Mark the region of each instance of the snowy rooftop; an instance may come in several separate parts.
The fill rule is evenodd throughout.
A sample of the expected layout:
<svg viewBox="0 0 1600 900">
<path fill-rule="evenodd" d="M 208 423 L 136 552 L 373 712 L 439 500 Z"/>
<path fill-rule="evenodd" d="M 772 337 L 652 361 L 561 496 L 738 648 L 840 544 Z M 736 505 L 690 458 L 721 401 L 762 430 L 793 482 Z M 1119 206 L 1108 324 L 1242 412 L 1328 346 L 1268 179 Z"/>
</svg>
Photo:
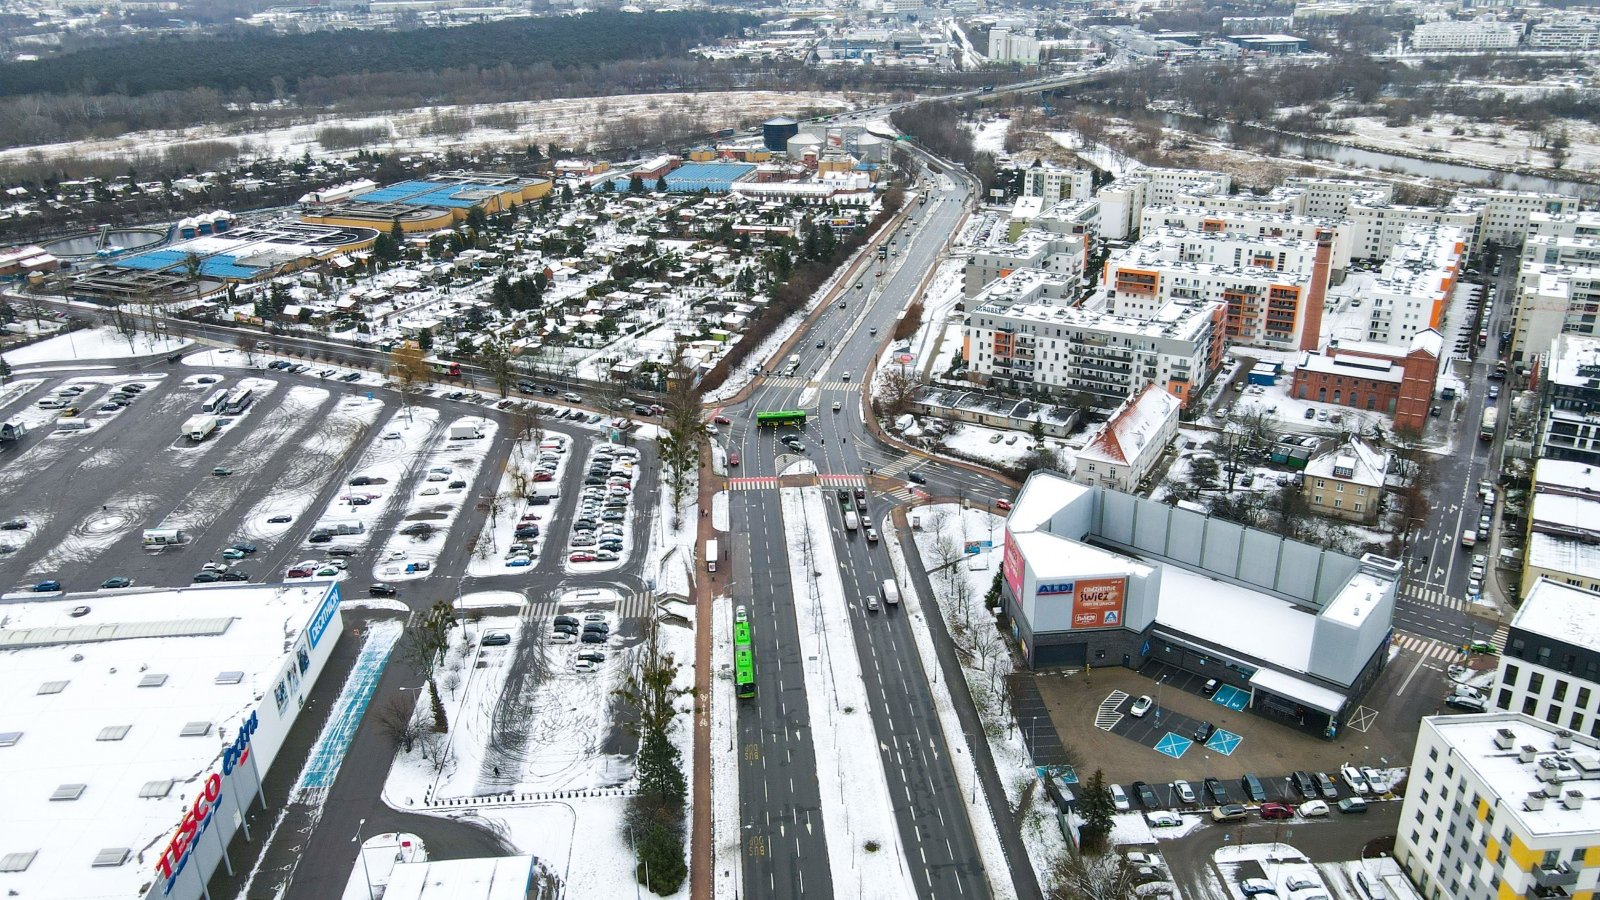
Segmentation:
<svg viewBox="0 0 1600 900">
<path fill-rule="evenodd" d="M 1356 573 L 1340 590 L 1322 611 L 1321 616 L 1325 621 L 1331 621 L 1353 627 L 1359 626 L 1377 609 L 1382 606 L 1392 590 L 1393 581 L 1362 569 Z"/>
<path fill-rule="evenodd" d="M 1363 356 L 1345 355 L 1330 356 L 1323 353 L 1307 351 L 1301 355 L 1295 367 L 1306 371 L 1398 384 L 1403 381 L 1404 374 L 1402 369 L 1390 361 Z"/>
<path fill-rule="evenodd" d="M 1224 209 L 1212 209 L 1207 206 L 1180 205 L 1150 206 L 1143 211 L 1146 217 L 1165 215 L 1187 218 L 1197 216 L 1232 223 L 1248 223 L 1264 225 L 1289 226 L 1301 229 L 1324 228 L 1335 231 L 1350 228 L 1348 219 L 1275 212 L 1264 210 Z M 1236 232 L 1223 232 L 1232 236 Z"/>
<path fill-rule="evenodd" d="M 1488 713 L 1472 715 L 1435 716 L 1424 719 L 1426 727 L 1436 732 L 1449 747 L 1455 765 L 1469 768 L 1486 788 L 1498 792 L 1498 804 L 1492 807 L 1496 816 L 1510 816 L 1521 825 L 1512 831 L 1534 837 L 1600 832 L 1600 802 L 1588 801 L 1571 810 L 1553 797 L 1539 809 L 1529 811 L 1522 802 L 1525 797 L 1542 791 L 1546 784 L 1538 776 L 1541 764 L 1555 764 L 1563 791 L 1574 790 L 1593 796 L 1600 787 L 1600 745 L 1580 732 L 1572 733 L 1571 749 L 1558 758 L 1555 738 L 1558 727 L 1519 713 Z M 1495 740 L 1501 729 L 1510 732 L 1510 749 L 1502 749 Z M 1534 747 L 1535 760 L 1523 763 L 1518 751 L 1525 746 Z"/>
<path fill-rule="evenodd" d="M 1175 565 L 1162 567 L 1158 624 L 1220 647 L 1234 648 L 1253 657 L 1295 672 L 1308 671 L 1316 615 L 1313 611 L 1250 588 L 1210 578 Z M 1250 628 L 1240 628 L 1241 623 L 1250 623 Z"/>
<path fill-rule="evenodd" d="M 1031 562 L 1034 573 L 1040 581 L 1097 576 L 1111 576 L 1128 575 L 1142 577 L 1153 571 L 1153 567 L 1128 556 L 1064 537 L 1038 531 L 1020 532 L 1013 530 L 1013 540 Z"/>
<path fill-rule="evenodd" d="M 283 668 L 292 641 L 333 586 L 329 582 L 291 586 L 252 585 L 123 592 L 0 605 L 0 766 L 7 775 L 0 793 L 6 814 L 0 821 L 0 855 L 38 851 L 25 871 L 0 875 L 0 885 L 23 896 L 66 898 L 135 897 L 153 877 L 157 848 L 182 818 L 183 801 L 217 765 L 224 745 L 267 693 Z M 97 854 L 115 848 L 129 851 L 121 865 L 95 865 Z M 84 786 L 74 800 L 54 800 L 51 793 L 68 784 Z M 89 600 L 89 613 L 74 618 L 70 611 Z"/>
<path fill-rule="evenodd" d="M 1586 497 L 1569 494 L 1541 491 L 1534 495 L 1528 516 L 1536 529 L 1542 525 L 1587 532 L 1600 530 L 1600 499 Z"/>
<path fill-rule="evenodd" d="M 1555 344 L 1558 352 L 1553 353 L 1549 365 L 1547 377 L 1556 383 L 1579 386 L 1587 386 L 1600 370 L 1600 338 L 1569 334 L 1562 334 Z M 1592 270 L 1596 277 L 1600 277 L 1600 269 Z M 1544 279 L 1551 276 L 1541 277 L 1541 291 Z"/>
<path fill-rule="evenodd" d="M 1013 509 L 1007 517 L 1007 526 L 1014 534 L 1034 530 L 1045 524 L 1051 517 L 1083 495 L 1091 492 L 1092 488 L 1074 483 L 1058 473 L 1042 472 L 1030 476 L 1017 498 Z M 1068 535 L 1075 538 L 1081 535 Z"/>
<path fill-rule="evenodd" d="M 1177 398 L 1152 383 L 1137 395 L 1124 403 L 1112 416 L 1095 431 L 1077 456 L 1079 460 L 1096 459 L 1124 466 L 1137 457 L 1159 438 L 1164 424 L 1169 420 L 1176 421 L 1180 404 Z"/>
<path fill-rule="evenodd" d="M 1100 310 L 1083 307 L 1056 306 L 1034 301 L 1040 292 L 1037 284 L 1023 296 L 994 289 L 1034 270 L 1019 270 L 991 285 L 975 301 L 973 309 L 986 313 L 1006 315 L 1019 319 L 1075 328 L 1099 330 L 1132 336 L 1186 340 L 1196 340 L 1211 323 L 1214 303 L 1173 301 L 1166 304 L 1149 320 L 1117 315 Z"/>
<path fill-rule="evenodd" d="M 1553 488 L 1589 492 L 1600 492 L 1600 469 L 1590 464 L 1576 461 L 1548 459 L 1541 459 L 1536 462 L 1534 480 L 1537 490 Z"/>
<path fill-rule="evenodd" d="M 1589 647 L 1600 646 L 1600 593 L 1557 582 L 1548 578 L 1541 578 L 1536 581 L 1514 616 L 1511 627 L 1553 638 L 1573 645 Z"/>
<path fill-rule="evenodd" d="M 1600 545 L 1579 539 L 1535 531 L 1529 535 L 1526 564 L 1532 568 L 1549 570 L 1600 583 Z"/>
<path fill-rule="evenodd" d="M 535 856 L 515 856 L 402 863 L 394 867 L 382 896 L 388 900 L 431 900 L 436 897 L 447 897 L 451 900 L 526 900 L 530 881 L 534 874 Z"/>
<path fill-rule="evenodd" d="M 1352 439 L 1328 452 L 1314 457 L 1308 462 L 1305 471 L 1306 477 L 1333 479 L 1358 484 L 1380 487 L 1384 484 L 1384 475 L 1387 469 L 1387 455 L 1357 439 Z"/>
</svg>

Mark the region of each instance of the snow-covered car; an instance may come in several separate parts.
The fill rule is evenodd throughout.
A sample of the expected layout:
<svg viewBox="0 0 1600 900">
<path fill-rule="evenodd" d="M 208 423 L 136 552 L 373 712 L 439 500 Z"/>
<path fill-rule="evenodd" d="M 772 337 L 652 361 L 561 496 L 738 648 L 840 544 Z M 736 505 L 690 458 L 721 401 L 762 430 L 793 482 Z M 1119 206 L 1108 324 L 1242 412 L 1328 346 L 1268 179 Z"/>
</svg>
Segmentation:
<svg viewBox="0 0 1600 900">
<path fill-rule="evenodd" d="M 1310 818 L 1328 816 L 1330 809 L 1329 805 L 1325 800 L 1318 799 L 1306 801 L 1298 807 L 1299 814 L 1303 817 Z"/>
<path fill-rule="evenodd" d="M 1147 823 L 1152 827 L 1176 827 L 1182 824 L 1182 818 L 1178 813 L 1166 810 L 1157 810 L 1146 814 Z"/>
</svg>

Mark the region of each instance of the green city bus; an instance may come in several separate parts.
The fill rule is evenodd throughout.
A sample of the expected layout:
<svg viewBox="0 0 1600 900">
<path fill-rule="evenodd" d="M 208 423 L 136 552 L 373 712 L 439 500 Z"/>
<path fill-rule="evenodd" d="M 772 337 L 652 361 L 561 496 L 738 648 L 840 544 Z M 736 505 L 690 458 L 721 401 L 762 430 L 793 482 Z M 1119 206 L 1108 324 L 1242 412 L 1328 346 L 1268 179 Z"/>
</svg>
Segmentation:
<svg viewBox="0 0 1600 900">
<path fill-rule="evenodd" d="M 755 697 L 756 691 L 754 671 L 751 627 L 744 607 L 740 606 L 735 613 L 734 636 L 735 651 L 734 655 L 735 677 L 737 695 L 741 698 Z"/>
<path fill-rule="evenodd" d="M 757 412 L 756 419 L 758 427 L 770 426 L 774 427 L 785 426 L 804 426 L 807 420 L 807 413 L 802 410 L 786 410 L 782 411 L 765 411 Z"/>
</svg>

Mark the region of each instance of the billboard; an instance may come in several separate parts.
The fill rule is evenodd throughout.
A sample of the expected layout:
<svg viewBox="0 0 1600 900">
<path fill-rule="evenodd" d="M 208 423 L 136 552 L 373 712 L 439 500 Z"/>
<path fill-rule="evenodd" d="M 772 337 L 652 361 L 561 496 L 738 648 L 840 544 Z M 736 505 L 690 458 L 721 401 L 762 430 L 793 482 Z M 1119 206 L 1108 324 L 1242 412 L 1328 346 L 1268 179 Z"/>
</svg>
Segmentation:
<svg viewBox="0 0 1600 900">
<path fill-rule="evenodd" d="M 1003 569 L 1006 581 L 1012 595 L 1020 605 L 1023 601 L 1022 587 L 1024 564 L 1022 556 L 1012 533 L 1008 527 L 1005 533 L 1003 564 Z"/>
<path fill-rule="evenodd" d="M 1036 595 L 1041 602 L 1046 598 L 1062 600 L 1071 605 L 1071 628 L 1075 630 L 1120 627 L 1123 623 L 1127 579 L 1121 577 L 1087 578 L 1061 582 L 1039 583 Z"/>
</svg>

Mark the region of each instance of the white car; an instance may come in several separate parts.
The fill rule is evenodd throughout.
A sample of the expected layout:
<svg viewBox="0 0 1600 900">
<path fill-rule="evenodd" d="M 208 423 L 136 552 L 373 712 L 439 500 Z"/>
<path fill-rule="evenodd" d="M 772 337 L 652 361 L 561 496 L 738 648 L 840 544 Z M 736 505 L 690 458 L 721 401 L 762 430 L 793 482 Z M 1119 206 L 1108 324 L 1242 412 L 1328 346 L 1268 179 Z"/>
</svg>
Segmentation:
<svg viewBox="0 0 1600 900">
<path fill-rule="evenodd" d="M 1341 777 L 1352 791 L 1357 794 L 1366 794 L 1371 792 L 1371 787 L 1360 770 L 1352 765 L 1344 764 L 1340 769 Z"/>
<path fill-rule="evenodd" d="M 575 673 L 592 673 L 596 671 L 598 667 L 592 662 L 585 660 L 578 660 L 574 666 Z"/>
<path fill-rule="evenodd" d="M 1187 804 L 1194 804 L 1197 800 L 1196 793 L 1191 785 L 1185 780 L 1179 779 L 1172 783 L 1173 790 L 1181 802 Z"/>
<path fill-rule="evenodd" d="M 554 644 L 568 644 L 573 643 L 577 640 L 573 635 L 565 632 L 555 632 L 550 635 L 550 642 Z"/>
<path fill-rule="evenodd" d="M 1125 812 L 1131 810 L 1131 803 L 1127 795 L 1119 784 L 1110 784 L 1109 790 L 1115 809 L 1120 812 Z"/>
<path fill-rule="evenodd" d="M 1314 799 L 1301 804 L 1297 809 L 1298 813 L 1303 817 L 1310 818 L 1328 816 L 1330 809 L 1329 805 L 1326 801 L 1319 799 Z"/>
<path fill-rule="evenodd" d="M 1373 793 L 1378 794 L 1388 793 L 1390 789 L 1390 783 L 1386 774 L 1370 767 L 1362 767 L 1361 771 Z"/>
<path fill-rule="evenodd" d="M 1167 810 L 1157 810 L 1146 814 L 1147 823 L 1152 827 L 1176 827 L 1182 824 L 1182 818 L 1178 813 Z"/>
<path fill-rule="evenodd" d="M 1141 718 L 1147 714 L 1153 706 L 1153 699 L 1148 695 L 1141 695 L 1134 701 L 1129 710 L 1129 714 L 1136 718 Z"/>
</svg>

